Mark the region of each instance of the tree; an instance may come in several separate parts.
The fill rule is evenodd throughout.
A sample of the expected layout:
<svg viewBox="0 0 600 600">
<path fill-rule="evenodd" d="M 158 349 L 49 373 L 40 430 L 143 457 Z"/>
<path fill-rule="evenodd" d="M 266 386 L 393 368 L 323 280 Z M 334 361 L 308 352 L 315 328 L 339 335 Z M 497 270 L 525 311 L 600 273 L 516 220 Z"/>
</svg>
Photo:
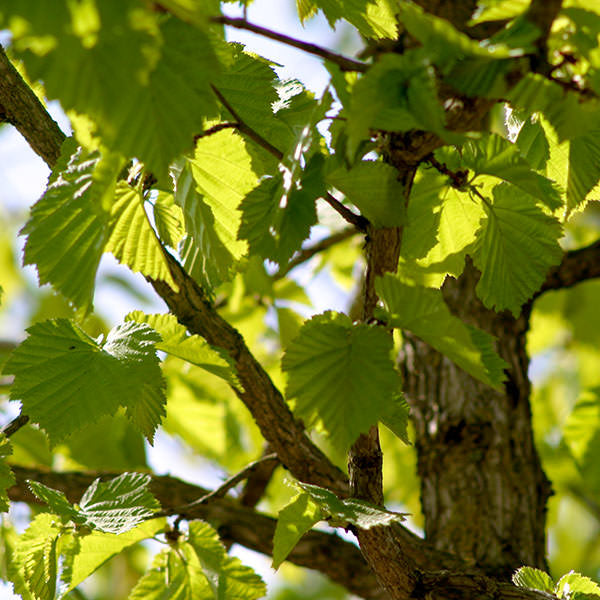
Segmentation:
<svg viewBox="0 0 600 600">
<path fill-rule="evenodd" d="M 296 0 L 301 22 L 321 11 L 332 25 L 345 18 L 364 38 L 364 52 L 353 58 L 222 13 L 219 0 L 10 2 L 0 1 L 0 24 L 11 31 L 10 45 L 0 53 L 0 112 L 52 169 L 46 192 L 33 206 L 22 229 L 24 265 L 35 265 L 40 285 L 49 283 L 59 295 L 46 296 L 23 341 L 2 343 L 2 389 L 22 410 L 2 431 L 1 505 L 23 501 L 32 506 L 28 526 L 20 536 L 6 519 L 2 529 L 2 574 L 23 598 L 82 597 L 78 586 L 112 557 L 130 558 L 137 544 L 152 537 L 165 543 L 129 594 L 129 598 L 260 598 L 267 592 L 260 577 L 227 552 L 233 543 L 321 573 L 359 598 L 592 598 L 600 588 L 585 576 L 597 574 L 600 475 L 594 457 L 600 435 L 597 291 L 600 256 L 597 226 L 600 167 L 600 8 L 588 0 L 510 1 Z M 105 252 L 148 281 L 169 310 L 161 315 L 133 311 L 109 331 L 93 310 L 96 270 Z M 224 26 L 246 29 L 323 58 L 332 80 L 321 98 L 295 81 L 279 81 L 269 62 L 224 39 Z M 143 445 L 162 427 L 231 477 L 212 491 L 148 471 Z M 352 285 L 350 309 L 301 317 L 305 292 L 292 277 L 298 267 L 324 269 Z M 563 571 L 548 575 L 547 504 L 552 492 L 573 511 L 566 521 L 551 517 L 556 540 L 589 543 Z M 530 355 L 543 351 L 579 361 L 541 376 L 531 417 Z M 45 109 L 45 99 L 56 99 L 69 117 L 73 133 L 67 138 Z M 424 537 L 412 533 L 391 506 L 405 505 L 423 526 Z M 4 308 L 10 308 L 11 271 L 6 270 Z M 357 539 L 359 548 L 331 528 L 345 529 Z M 340 593 L 318 588 L 314 597 Z M 244 482 L 236 498 L 226 494 Z"/>
</svg>

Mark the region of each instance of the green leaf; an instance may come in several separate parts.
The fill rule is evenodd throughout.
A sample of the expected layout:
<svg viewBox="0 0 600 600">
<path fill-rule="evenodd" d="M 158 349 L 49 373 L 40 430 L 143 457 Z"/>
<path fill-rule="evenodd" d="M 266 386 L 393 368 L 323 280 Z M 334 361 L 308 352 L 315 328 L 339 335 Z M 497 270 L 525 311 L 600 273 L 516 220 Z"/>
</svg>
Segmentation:
<svg viewBox="0 0 600 600">
<path fill-rule="evenodd" d="M 586 486 L 595 491 L 600 490 L 600 465 L 598 465 L 597 457 L 600 450 L 600 388 L 592 388 L 583 392 L 580 396 L 568 417 L 563 430 L 564 440 L 584 479 Z"/>
<path fill-rule="evenodd" d="M 529 113 L 542 112 L 557 134 L 559 143 L 567 139 L 571 139 L 585 135 L 592 129 L 596 129 L 600 121 L 600 102 L 591 100 L 584 102 L 580 102 L 579 94 L 571 91 L 567 91 L 559 84 L 537 73 L 528 73 L 506 94 L 506 98 L 513 107 L 522 109 Z"/>
<path fill-rule="evenodd" d="M 16 481 L 11 469 L 5 461 L 12 453 L 12 447 L 8 438 L 2 433 L 0 433 L 0 513 L 8 511 L 9 507 L 9 501 L 7 493 L 7 490 L 14 485 Z"/>
<path fill-rule="evenodd" d="M 279 512 L 275 533 L 273 539 L 272 567 L 276 570 L 287 557 L 303 535 L 308 531 L 319 521 L 323 519 L 321 508 L 307 493 L 302 493 L 297 496 Z"/>
<path fill-rule="evenodd" d="M 118 534 L 101 532 L 97 530 L 79 537 L 73 551 L 66 553 L 64 569 L 62 575 L 62 579 L 68 586 L 65 592 L 71 591 L 107 561 L 127 548 L 143 540 L 151 538 L 165 529 L 166 519 L 153 519 L 141 523 L 132 529 Z"/>
<path fill-rule="evenodd" d="M 149 326 L 130 323 L 116 327 L 109 333 L 104 345 L 92 339 L 73 323 L 64 318 L 39 323 L 28 329 L 29 336 L 14 352 L 5 366 L 5 372 L 15 374 L 15 379 L 11 391 L 11 399 L 22 401 L 24 411 L 35 422 L 45 429 L 54 444 L 74 431 L 106 414 L 114 414 L 120 405 L 127 409 L 127 415 L 150 440 L 164 413 L 164 384 L 154 346 L 161 339 Z"/>
<path fill-rule="evenodd" d="M 554 591 L 554 582 L 550 576 L 544 571 L 531 567 L 521 567 L 513 574 L 512 579 L 513 583 L 518 586 L 543 591 L 552 594 Z"/>
<path fill-rule="evenodd" d="M 393 401 L 400 388 L 400 381 L 391 358 L 392 339 L 382 328 L 363 324 L 354 325 L 346 315 L 329 312 L 314 317 L 303 325 L 297 338 L 290 343 L 282 360 L 282 368 L 288 375 L 286 394 L 288 398 L 295 399 L 295 413 L 309 425 L 318 425 L 324 429 L 338 447 L 347 450 L 360 434 L 366 431 L 386 414 L 388 404 Z"/>
<path fill-rule="evenodd" d="M 180 206 L 176 205 L 173 194 L 159 191 L 157 196 L 154 202 L 153 213 L 154 220 L 159 238 L 165 244 L 176 250 L 179 244 L 185 235 L 185 230 L 183 213 Z"/>
<path fill-rule="evenodd" d="M 372 527 L 387 525 L 404 520 L 405 514 L 385 510 L 363 500 L 353 498 L 341 500 L 332 492 L 324 488 L 298 481 L 297 486 L 311 497 L 316 504 L 321 507 L 322 511 L 329 516 L 330 524 L 336 526 L 347 527 L 349 523 L 366 530 Z"/>
<path fill-rule="evenodd" d="M 354 25 L 363 36 L 370 38 L 386 38 L 395 39 L 397 32 L 397 23 L 395 14 L 396 4 L 388 0 L 297 0 L 297 5 L 300 18 L 303 20 L 313 15 L 317 7 L 322 9 L 331 27 L 334 27 L 336 22 L 342 18 Z"/>
<path fill-rule="evenodd" d="M 133 272 L 139 272 L 154 279 L 165 281 L 176 291 L 178 290 L 170 272 L 167 260 L 158 238 L 148 219 L 144 206 L 144 198 L 140 186 L 133 188 L 124 182 L 118 182 L 116 189 L 115 202 L 111 210 L 110 237 L 106 244 L 105 251 L 113 254 L 118 261 L 129 266 Z"/>
<path fill-rule="evenodd" d="M 156 344 L 156 349 L 167 353 L 198 366 L 221 378 L 234 387 L 241 389 L 233 359 L 222 349 L 213 347 L 198 335 L 189 335 L 185 327 L 179 323 L 173 314 L 161 314 L 147 315 L 140 311 L 135 311 L 125 316 L 125 321 L 134 321 L 138 323 L 146 323 L 160 335 L 161 341 Z"/>
<path fill-rule="evenodd" d="M 518 146 L 495 134 L 489 134 L 476 141 L 470 140 L 464 145 L 462 156 L 464 164 L 478 174 L 486 174 L 494 176 L 514 185 L 530 195 L 540 200 L 552 210 L 559 208 L 563 203 L 559 192 L 552 181 L 534 171 L 531 166 L 520 154 Z"/>
<path fill-rule="evenodd" d="M 50 283 L 77 306 L 87 311 L 91 309 L 93 297 L 95 276 L 109 233 L 110 206 L 121 162 L 119 158 L 113 155 L 100 158 L 98 154 L 88 155 L 82 150 L 77 148 L 72 138 L 68 138 L 63 146 L 61 162 L 66 163 L 65 170 L 55 169 L 51 176 L 51 183 L 42 197 L 31 209 L 31 217 L 20 233 L 27 236 L 24 254 L 24 265 L 36 264 L 40 284 Z"/>
<path fill-rule="evenodd" d="M 403 225 L 405 221 L 405 206 L 403 185 L 397 179 L 398 171 L 386 163 L 370 161 L 361 161 L 349 170 L 341 168 L 329 173 L 326 177 L 327 182 L 343 192 L 347 199 L 359 208 L 360 212 L 376 227 L 395 227 Z"/>
<path fill-rule="evenodd" d="M 600 586 L 589 578 L 573 571 L 570 572 L 562 576 L 557 583 L 553 593 L 562 598 L 571 598 L 578 599 L 578 594 L 582 594 L 596 596 L 600 596 Z"/>
<path fill-rule="evenodd" d="M 478 3 L 478 7 L 469 25 L 475 25 L 483 22 L 510 19 L 520 15 L 528 8 L 531 0 L 483 0 Z"/>
<path fill-rule="evenodd" d="M 563 233 L 560 223 L 537 207 L 533 198 L 517 191 L 517 189 L 506 184 L 500 184 L 493 188 L 493 201 L 485 203 L 487 218 L 483 224 L 483 232 L 473 260 L 482 273 L 476 289 L 478 295 L 486 307 L 498 310 L 509 309 L 515 316 L 519 315 L 522 306 L 542 284 L 550 267 L 560 262 L 563 254 L 558 242 Z"/>
<path fill-rule="evenodd" d="M 521 127 L 517 138 L 515 142 L 523 156 L 534 169 L 544 171 L 550 155 L 550 150 L 549 143 L 544 128 L 538 119 L 527 118 L 524 122 Z"/>
<path fill-rule="evenodd" d="M 82 524 L 85 519 L 81 517 L 78 511 L 67 499 L 63 492 L 48 487 L 38 482 L 31 480 L 27 482 L 29 487 L 34 495 L 48 505 L 51 512 L 59 516 L 65 521 L 71 520 L 78 524 Z"/>
<path fill-rule="evenodd" d="M 266 178 L 253 190 L 248 194 L 241 204 L 242 220 L 237 238 L 247 240 L 251 254 L 256 254 L 284 266 L 296 251 L 300 249 L 302 242 L 309 237 L 311 227 L 317 222 L 315 200 L 326 192 L 321 173 L 322 156 L 317 154 L 304 171 L 299 190 L 293 183 L 291 189 L 285 185 L 282 177 Z"/>
<path fill-rule="evenodd" d="M 485 213 L 481 205 L 467 194 L 452 187 L 444 176 L 428 171 L 419 174 L 415 182 L 411 193 L 403 236 L 399 271 L 405 278 L 421 281 L 431 286 L 440 287 L 447 274 L 458 277 L 464 269 L 465 256 L 475 241 L 481 226 L 480 222 Z"/>
<path fill-rule="evenodd" d="M 15 550 L 15 563 L 26 584 L 27 588 L 37 600 L 54 600 L 56 587 L 57 569 L 57 543 L 60 533 L 60 529 L 57 524 L 56 516 L 46 513 L 42 513 L 33 518 L 28 528 L 18 539 Z"/>
<path fill-rule="evenodd" d="M 50 16 L 35 3 L 20 3 L 3 11 L 6 19 L 19 18 L 24 19 L 24 28 L 18 28 L 14 48 L 24 60 L 30 77 L 43 80 L 48 98 L 59 99 L 64 110 L 72 109 L 91 116 L 105 145 L 125 156 L 136 156 L 161 180 L 166 180 L 168 166 L 175 157 L 192 147 L 194 135 L 202 131 L 204 118 L 216 115 L 216 106 L 209 80 L 218 72 L 219 64 L 206 33 L 175 18 L 158 19 L 158 15 L 134 0 L 112 0 L 99 3 L 58 3 Z M 172 97 L 177 98 L 187 110 L 173 110 Z"/>
<path fill-rule="evenodd" d="M 472 376 L 497 389 L 501 389 L 502 382 L 505 378 L 503 370 L 509 366 L 495 353 L 493 336 L 464 323 L 458 318 L 452 315 L 443 298 L 441 291 L 407 285 L 390 273 L 376 280 L 376 290 L 385 307 L 385 317 L 389 324 L 409 331 L 449 358 Z"/>
<path fill-rule="evenodd" d="M 348 158 L 352 163 L 359 142 L 368 137 L 370 128 L 388 131 L 406 131 L 417 128 L 442 134 L 444 129 L 445 115 L 437 96 L 435 73 L 427 57 L 421 49 L 407 51 L 404 55 L 392 53 L 383 54 L 380 58 L 354 85 L 347 117 L 347 129 L 349 141 Z"/>
<path fill-rule="evenodd" d="M 382 416 L 381 421 L 390 431 L 400 439 L 407 444 L 411 444 L 408 435 L 409 407 L 406 401 L 402 395 L 398 395 L 387 407 L 387 412 Z"/>
<path fill-rule="evenodd" d="M 238 558 L 228 556 L 215 529 L 203 521 L 194 521 L 190 523 L 187 544 L 191 547 L 199 562 L 212 590 L 212 595 L 208 597 L 217 600 L 253 600 L 263 597 L 266 592 L 266 586 L 260 577 L 249 567 L 243 565 Z"/>
<path fill-rule="evenodd" d="M 134 473 L 124 473 L 106 482 L 101 482 L 98 477 L 87 489 L 80 500 L 80 513 L 85 519 L 85 524 L 104 532 L 118 534 L 128 531 L 150 517 L 160 506 L 158 502 L 147 488 L 151 480 L 150 475 Z"/>
<path fill-rule="evenodd" d="M 600 180 L 600 128 L 596 128 L 581 136 L 575 138 L 570 142 L 569 149 L 567 189 L 567 208 L 568 212 L 582 208 L 585 204 L 589 193 L 597 185 Z"/>
<path fill-rule="evenodd" d="M 198 140 L 194 157 L 183 170 L 178 180 L 175 200 L 183 209 L 188 233 L 191 239 L 190 244 L 183 250 L 186 262 L 199 277 L 200 281 L 210 289 L 231 278 L 247 250 L 246 241 L 236 238 L 241 221 L 239 206 L 244 197 L 256 186 L 258 180 L 253 170 L 251 157 L 242 138 L 228 129 L 215 134 Z"/>
</svg>

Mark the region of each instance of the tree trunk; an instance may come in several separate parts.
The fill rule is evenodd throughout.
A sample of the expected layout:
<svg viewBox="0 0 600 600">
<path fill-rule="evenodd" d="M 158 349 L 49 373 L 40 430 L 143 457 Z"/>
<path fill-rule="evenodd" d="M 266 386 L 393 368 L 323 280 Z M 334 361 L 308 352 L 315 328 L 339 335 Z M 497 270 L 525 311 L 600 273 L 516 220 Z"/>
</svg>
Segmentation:
<svg viewBox="0 0 600 600">
<path fill-rule="evenodd" d="M 546 502 L 551 493 L 550 484 L 543 471 L 533 440 L 529 399 L 530 385 L 527 375 L 529 361 L 525 347 L 530 311 L 528 306 L 517 320 L 507 312 L 497 314 L 486 309 L 476 297 L 475 288 L 479 274 L 469 260 L 465 272 L 458 280 L 449 279 L 442 290 L 452 311 L 463 320 L 497 336 L 499 353 L 509 364 L 504 391 L 499 392 L 474 379 L 430 347 L 414 337 L 406 335 L 402 361 L 405 390 L 415 424 L 422 507 L 425 519 L 425 535 L 438 549 L 454 553 L 471 564 L 484 568 L 497 577 L 509 577 L 519 566 L 528 565 L 545 569 L 545 530 Z"/>
</svg>

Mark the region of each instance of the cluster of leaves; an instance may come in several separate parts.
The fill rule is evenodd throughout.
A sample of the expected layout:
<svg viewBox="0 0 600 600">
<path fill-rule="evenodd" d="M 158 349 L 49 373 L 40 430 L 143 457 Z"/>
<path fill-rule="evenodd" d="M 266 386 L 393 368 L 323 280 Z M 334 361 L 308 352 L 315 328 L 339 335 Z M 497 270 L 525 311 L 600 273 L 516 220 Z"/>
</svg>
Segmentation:
<svg viewBox="0 0 600 600">
<path fill-rule="evenodd" d="M 31 81 L 42 81 L 46 97 L 59 100 L 74 125 L 41 199 L 33 207 L 21 234 L 26 237 L 24 263 L 36 266 L 40 284 L 49 283 L 79 310 L 79 321 L 92 311 L 96 274 L 102 255 L 108 252 L 133 271 L 179 290 L 170 268 L 173 252 L 213 302 L 226 297 L 224 312 L 234 323 L 257 295 L 277 309 L 282 361 L 269 366 L 274 378 L 287 378 L 286 396 L 298 417 L 325 435 L 336 450 L 345 452 L 360 433 L 379 421 L 407 442 L 408 411 L 393 358 L 393 341 L 384 328 L 329 311 L 303 322 L 289 304 L 302 298 L 296 286 L 283 275 L 321 218 L 316 202 L 322 198 L 365 219 L 372 228 L 403 226 L 399 273 L 377 279 L 378 323 L 414 334 L 492 388 L 502 386 L 506 364 L 495 352 L 493 337 L 452 315 L 439 288 L 447 276 L 459 277 L 469 256 L 482 274 L 476 291 L 486 308 L 519 314 L 563 255 L 559 243 L 568 220 L 596 196 L 600 173 L 600 103 L 600 54 L 588 38 L 586 18 L 600 18 L 597 8 L 570 6 L 560 14 L 569 26 L 549 39 L 550 46 L 566 35 L 576 61 L 556 66 L 554 79 L 527 72 L 539 32 L 525 20 L 523 3 L 491 3 L 473 22 L 508 18 L 508 25 L 490 38 L 479 43 L 410 2 L 386 0 L 297 0 L 301 21 L 321 10 L 332 25 L 343 17 L 368 39 L 397 38 L 397 22 L 418 44 L 365 65 L 362 73 L 342 71 L 333 59 L 327 63 L 332 83 L 319 99 L 295 81 L 279 81 L 270 62 L 225 41 L 218 2 L 161 1 L 162 10 L 142 0 L 56 2 L 50 13 L 44 0 L 0 1 L 0 25 L 12 31 L 11 51 Z M 232 429 L 244 419 L 230 406 L 228 392 L 210 390 L 193 365 L 242 393 L 234 357 L 186 330 L 173 315 L 148 315 L 136 310 L 103 338 L 93 339 L 75 319 L 51 319 L 34 325 L 3 367 L 3 373 L 14 376 L 10 394 L 55 447 L 106 416 L 128 419 L 151 443 L 160 423 L 199 446 L 201 438 L 173 416 L 198 409 L 193 397 L 212 397 L 211 410 Z M 159 531 L 165 524 L 135 526 L 154 505 L 137 497 L 132 515 L 106 516 L 98 495 L 115 504 L 118 491 L 98 483 L 76 506 L 39 483 L 31 488 L 56 514 L 41 513 L 17 543 L 12 581 L 34 597 L 50 598 L 60 553 L 66 558 L 62 578 L 71 590 L 112 554 Z M 193 521 L 186 538 L 159 554 L 130 597 L 256 598 L 265 590 L 254 574 L 227 556 L 209 525 Z M 325 517 L 334 525 L 368 528 L 400 517 L 350 500 L 341 501 L 325 490 L 301 483 L 301 492 L 280 514 L 273 560 L 279 565 L 303 533 Z M 447 84 L 464 96 L 509 101 L 510 127 L 474 136 L 451 131 L 441 94 Z M 387 158 L 391 150 L 372 132 L 401 133 L 417 129 L 438 136 L 444 144 L 419 167 L 409 199 Z M 581 464 L 590 466 L 593 445 L 600 436 L 597 394 L 592 405 L 578 404 L 567 435 Z M 15 482 L 7 465 L 10 443 L 1 439 L 0 491 Z M 591 409 L 597 426 L 583 438 L 575 432 Z M 593 97 L 585 103 L 565 84 L 575 78 Z M 83 561 L 105 542 L 108 550 L 93 564 Z M 248 344 L 257 330 L 245 323 Z M 167 355 L 161 366 L 157 350 Z"/>
<path fill-rule="evenodd" d="M 513 582 L 518 586 L 537 590 L 551 594 L 559 598 L 567 600 L 592 600 L 600 596 L 600 586 L 588 578 L 578 573 L 572 571 L 564 575 L 556 582 L 545 572 L 531 567 L 521 567 L 513 576 Z"/>
</svg>

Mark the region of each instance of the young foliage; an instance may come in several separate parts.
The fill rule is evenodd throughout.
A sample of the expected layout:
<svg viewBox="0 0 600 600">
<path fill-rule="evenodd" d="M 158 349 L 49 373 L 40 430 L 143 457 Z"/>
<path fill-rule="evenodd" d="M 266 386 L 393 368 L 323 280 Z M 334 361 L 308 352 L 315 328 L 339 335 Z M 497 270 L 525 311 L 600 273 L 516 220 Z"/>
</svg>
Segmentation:
<svg viewBox="0 0 600 600">
<path fill-rule="evenodd" d="M 12 453 L 12 447 L 10 442 L 3 433 L 0 433 L 0 513 L 8 511 L 9 505 L 7 494 L 7 489 L 15 483 L 15 478 L 6 460 Z"/>
<path fill-rule="evenodd" d="M 497 354 L 494 348 L 494 338 L 485 332 L 466 324 L 451 314 L 440 291 L 405 284 L 398 278 L 387 273 L 383 278 L 379 278 L 376 283 L 376 288 L 385 308 L 384 318 L 389 325 L 409 331 L 449 358 L 474 377 L 500 390 L 505 377 L 504 370 L 509 366 Z"/>
<path fill-rule="evenodd" d="M 221 378 L 233 386 L 241 389 L 233 361 L 224 350 L 212 347 L 202 338 L 196 335 L 188 335 L 185 327 L 177 322 L 176 316 L 169 314 L 160 314 L 148 315 L 138 311 L 134 311 L 125 317 L 125 320 L 148 324 L 158 333 L 161 339 L 156 344 L 156 349 L 196 365 Z"/>
<path fill-rule="evenodd" d="M 104 415 L 115 414 L 120 405 L 126 409 L 126 414 L 151 442 L 165 410 L 164 382 L 154 347 L 161 337 L 147 325 L 127 323 L 111 330 L 103 342 L 91 338 L 72 322 L 65 319 L 57 319 L 39 323 L 28 329 L 29 336 L 13 353 L 4 367 L 4 372 L 14 374 L 15 378 L 11 391 L 11 399 L 21 401 L 24 413 L 45 430 L 54 445 L 74 431 Z"/>
<path fill-rule="evenodd" d="M 539 289 L 550 267 L 560 262 L 563 254 L 558 242 L 562 234 L 561 225 L 556 219 L 546 214 L 536 204 L 534 199 L 505 184 L 498 184 L 493 189 L 493 199 L 486 201 L 484 205 L 487 217 L 482 223 L 482 233 L 473 257 L 474 263 L 481 270 L 482 275 L 477 286 L 477 293 L 485 305 L 498 311 L 508 309 L 517 317 L 520 313 L 522 305 Z"/>
<path fill-rule="evenodd" d="M 102 482 L 97 478 L 87 489 L 76 507 L 69 503 L 63 493 L 34 481 L 29 482 L 30 489 L 38 498 L 47 504 L 51 511 L 61 517 L 65 522 L 72 521 L 78 526 L 84 526 L 100 532 L 118 534 L 127 532 L 151 516 L 160 505 L 146 487 L 150 482 L 150 476 L 146 474 L 124 473 L 108 482 Z"/>
<path fill-rule="evenodd" d="M 112 199 L 121 162 L 114 154 L 101 157 L 96 153 L 89 156 L 83 149 L 77 147 L 73 139 L 69 138 L 64 142 L 61 159 L 51 175 L 50 184 L 41 199 L 32 207 L 30 219 L 20 233 L 27 236 L 23 262 L 36 265 L 40 284 L 50 283 L 77 306 L 87 311 L 91 310 L 96 272 L 108 238 Z"/>
<path fill-rule="evenodd" d="M 329 312 L 314 317 L 303 325 L 298 335 L 286 349 L 282 362 L 282 369 L 288 376 L 286 391 L 287 399 L 295 399 L 294 410 L 310 426 L 317 426 L 328 434 L 335 445 L 342 449 L 348 449 L 359 434 L 365 432 L 385 415 L 388 407 L 400 390 L 400 380 L 391 358 L 392 338 L 382 329 L 364 324 L 353 324 L 346 315 Z"/>
</svg>

